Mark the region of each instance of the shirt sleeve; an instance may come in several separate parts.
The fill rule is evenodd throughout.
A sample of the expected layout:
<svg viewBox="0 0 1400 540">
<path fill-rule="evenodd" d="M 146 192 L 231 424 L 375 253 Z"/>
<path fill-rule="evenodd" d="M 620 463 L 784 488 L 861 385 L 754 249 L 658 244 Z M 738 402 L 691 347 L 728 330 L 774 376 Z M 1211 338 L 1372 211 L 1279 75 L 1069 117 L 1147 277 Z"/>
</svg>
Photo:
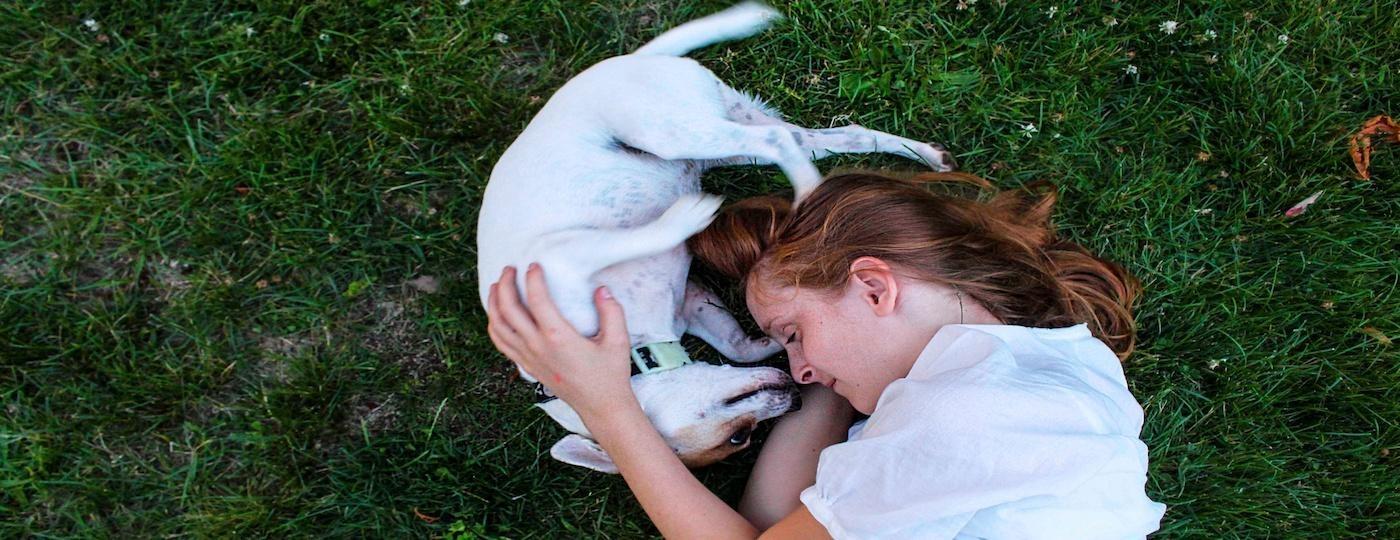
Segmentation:
<svg viewBox="0 0 1400 540">
<path fill-rule="evenodd" d="M 897 381 L 889 387 L 858 440 L 828 447 L 821 454 L 815 484 L 802 492 L 801 501 L 834 538 L 954 538 L 980 511 L 1030 497 L 1067 494 L 1088 480 L 1126 444 L 1141 444 L 1135 439 L 1093 433 L 1073 399 L 1057 387 L 1030 388 L 996 383 L 1000 378 L 971 371 L 936 381 Z"/>
</svg>

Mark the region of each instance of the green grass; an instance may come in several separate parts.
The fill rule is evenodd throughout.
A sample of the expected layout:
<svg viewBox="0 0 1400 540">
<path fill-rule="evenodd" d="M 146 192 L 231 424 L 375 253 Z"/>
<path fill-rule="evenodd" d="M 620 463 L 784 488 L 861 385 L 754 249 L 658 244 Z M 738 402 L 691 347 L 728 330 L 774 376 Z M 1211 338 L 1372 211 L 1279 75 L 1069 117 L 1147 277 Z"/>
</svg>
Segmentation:
<svg viewBox="0 0 1400 540">
<path fill-rule="evenodd" d="M 0 509 L 0 536 L 378 536 L 631 537 L 655 532 L 621 481 L 552 462 L 546 449 L 563 432 L 540 414 L 487 339 L 476 293 L 472 230 L 484 183 L 495 160 L 547 97 L 571 75 L 608 56 L 627 52 L 664 29 L 722 7 L 724 2 L 539 0 L 443 2 L 20 2 L 0 4 Z M 1044 178 L 1064 188 L 1059 220 L 1067 234 L 1128 265 L 1145 283 L 1139 352 L 1126 367 L 1147 414 L 1151 496 L 1170 505 L 1160 537 L 1394 537 L 1400 516 L 1400 356 L 1362 328 L 1400 338 L 1400 146 L 1377 149 L 1372 183 L 1353 178 L 1345 137 L 1374 114 L 1400 115 L 1400 6 L 1395 2 L 1098 2 L 1053 4 L 892 1 L 855 3 L 804 1 L 779 6 L 790 19 L 762 36 L 700 51 L 695 56 L 733 86 L 762 94 L 799 123 L 823 127 L 842 120 L 949 145 L 966 169 L 1009 187 Z M 784 187 L 777 170 L 748 168 L 711 173 L 706 188 L 733 198 Z M 699 476 L 732 502 L 755 455 L 750 451 Z M 896 158 L 847 156 L 821 166 L 913 168 Z M 1324 194 L 1306 214 L 1287 220 L 1282 211 L 1317 190 Z M 421 275 L 435 276 L 442 287 L 429 294 L 406 284 Z M 1182 23 L 1174 35 L 1158 29 L 1167 19 Z"/>
</svg>

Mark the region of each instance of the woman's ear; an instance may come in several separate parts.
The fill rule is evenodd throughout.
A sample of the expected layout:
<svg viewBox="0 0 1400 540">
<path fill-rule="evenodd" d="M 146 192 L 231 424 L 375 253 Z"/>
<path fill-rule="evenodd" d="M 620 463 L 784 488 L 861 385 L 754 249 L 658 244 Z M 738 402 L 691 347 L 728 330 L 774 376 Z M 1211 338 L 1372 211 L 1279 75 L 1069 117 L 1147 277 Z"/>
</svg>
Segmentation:
<svg viewBox="0 0 1400 540">
<path fill-rule="evenodd" d="M 849 285 L 872 310 L 877 317 L 892 314 L 899 291 L 899 286 L 895 279 L 895 275 L 889 265 L 878 258 L 866 256 L 853 261 L 849 270 L 850 280 Z"/>
</svg>

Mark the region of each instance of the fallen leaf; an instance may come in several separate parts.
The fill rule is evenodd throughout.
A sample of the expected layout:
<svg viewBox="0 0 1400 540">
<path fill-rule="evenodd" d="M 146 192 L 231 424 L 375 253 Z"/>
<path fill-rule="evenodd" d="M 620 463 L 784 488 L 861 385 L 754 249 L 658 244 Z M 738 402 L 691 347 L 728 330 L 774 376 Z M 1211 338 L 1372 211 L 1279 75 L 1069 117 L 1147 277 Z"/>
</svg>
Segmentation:
<svg viewBox="0 0 1400 540">
<path fill-rule="evenodd" d="M 441 518 L 426 515 L 422 513 L 415 507 L 412 510 L 416 517 L 425 522 L 430 524 L 436 522 Z"/>
<path fill-rule="evenodd" d="M 1323 192 L 1324 191 L 1319 190 L 1290 208 L 1285 213 L 1285 217 L 1295 217 L 1304 213 L 1308 207 L 1315 203 Z"/>
<path fill-rule="evenodd" d="M 1361 329 L 1362 332 L 1374 338 L 1383 346 L 1391 346 L 1393 342 L 1390 337 L 1389 337 L 1377 328 L 1372 326 L 1368 326 Z"/>
<path fill-rule="evenodd" d="M 1371 159 L 1371 138 L 1376 135 L 1380 135 L 1380 140 L 1389 141 L 1400 144 L 1400 126 L 1388 116 L 1379 115 L 1365 122 L 1360 130 L 1350 137 L 1350 153 L 1359 177 L 1366 180 L 1370 180 L 1369 168 Z"/>
</svg>

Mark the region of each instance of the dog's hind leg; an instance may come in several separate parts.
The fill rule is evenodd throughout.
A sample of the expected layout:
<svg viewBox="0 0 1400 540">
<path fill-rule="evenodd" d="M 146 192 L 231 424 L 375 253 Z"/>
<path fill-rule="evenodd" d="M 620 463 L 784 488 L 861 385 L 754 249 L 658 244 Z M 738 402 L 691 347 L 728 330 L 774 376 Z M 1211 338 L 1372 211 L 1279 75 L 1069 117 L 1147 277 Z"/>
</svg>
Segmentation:
<svg viewBox="0 0 1400 540">
<path fill-rule="evenodd" d="M 695 115 L 683 115 L 678 117 L 647 119 L 616 127 L 616 136 L 622 143 L 667 160 L 711 161 L 733 158 L 746 158 L 777 165 L 791 181 L 798 202 L 821 182 L 821 175 L 807 154 L 797 143 L 788 130 L 780 126 L 746 125 L 722 119 Z"/>
<path fill-rule="evenodd" d="M 857 153 L 890 153 L 923 163 L 933 170 L 945 172 L 956 169 L 956 164 L 951 154 L 942 145 L 921 142 L 852 124 L 841 127 L 825 129 L 813 129 L 794 125 L 783 120 L 776 110 L 766 104 L 760 99 L 725 86 L 720 93 L 724 96 L 726 115 L 733 121 L 745 124 L 764 126 L 778 126 L 788 131 L 790 135 L 814 161 L 836 154 Z M 715 165 L 730 165 L 756 163 L 767 163 L 739 157 L 720 161 Z"/>
<path fill-rule="evenodd" d="M 598 328 L 597 312 L 591 299 L 596 273 L 616 264 L 658 254 L 678 248 L 691 236 L 712 222 L 722 200 L 712 195 L 694 194 L 682 196 L 655 220 L 637 227 L 608 229 L 582 228 L 564 230 L 542 235 L 526 250 L 523 262 L 537 262 L 544 269 L 550 296 L 566 319 L 585 335 L 592 335 Z M 518 285 L 524 290 L 525 272 L 519 272 Z M 642 314 L 629 312 L 629 329 L 638 330 L 631 324 L 632 318 Z M 620 296 L 624 291 L 613 291 Z"/>
<path fill-rule="evenodd" d="M 542 235 L 528 251 L 545 267 L 545 261 L 557 262 L 554 266 L 585 279 L 603 269 L 618 263 L 664 252 L 684 243 L 686 239 L 702 230 L 712 222 L 722 201 L 720 197 L 702 194 L 683 195 L 654 221 L 638 227 L 617 229 L 570 229 Z M 556 268 L 545 268 L 551 272 Z"/>
<path fill-rule="evenodd" d="M 700 338 L 713 347 L 721 354 L 735 362 L 746 363 L 755 362 L 773 355 L 782 350 L 782 345 L 767 337 L 755 339 L 747 335 L 722 302 L 714 293 L 693 282 L 687 284 L 682 316 L 684 321 L 688 326 L 686 332 Z"/>
</svg>

